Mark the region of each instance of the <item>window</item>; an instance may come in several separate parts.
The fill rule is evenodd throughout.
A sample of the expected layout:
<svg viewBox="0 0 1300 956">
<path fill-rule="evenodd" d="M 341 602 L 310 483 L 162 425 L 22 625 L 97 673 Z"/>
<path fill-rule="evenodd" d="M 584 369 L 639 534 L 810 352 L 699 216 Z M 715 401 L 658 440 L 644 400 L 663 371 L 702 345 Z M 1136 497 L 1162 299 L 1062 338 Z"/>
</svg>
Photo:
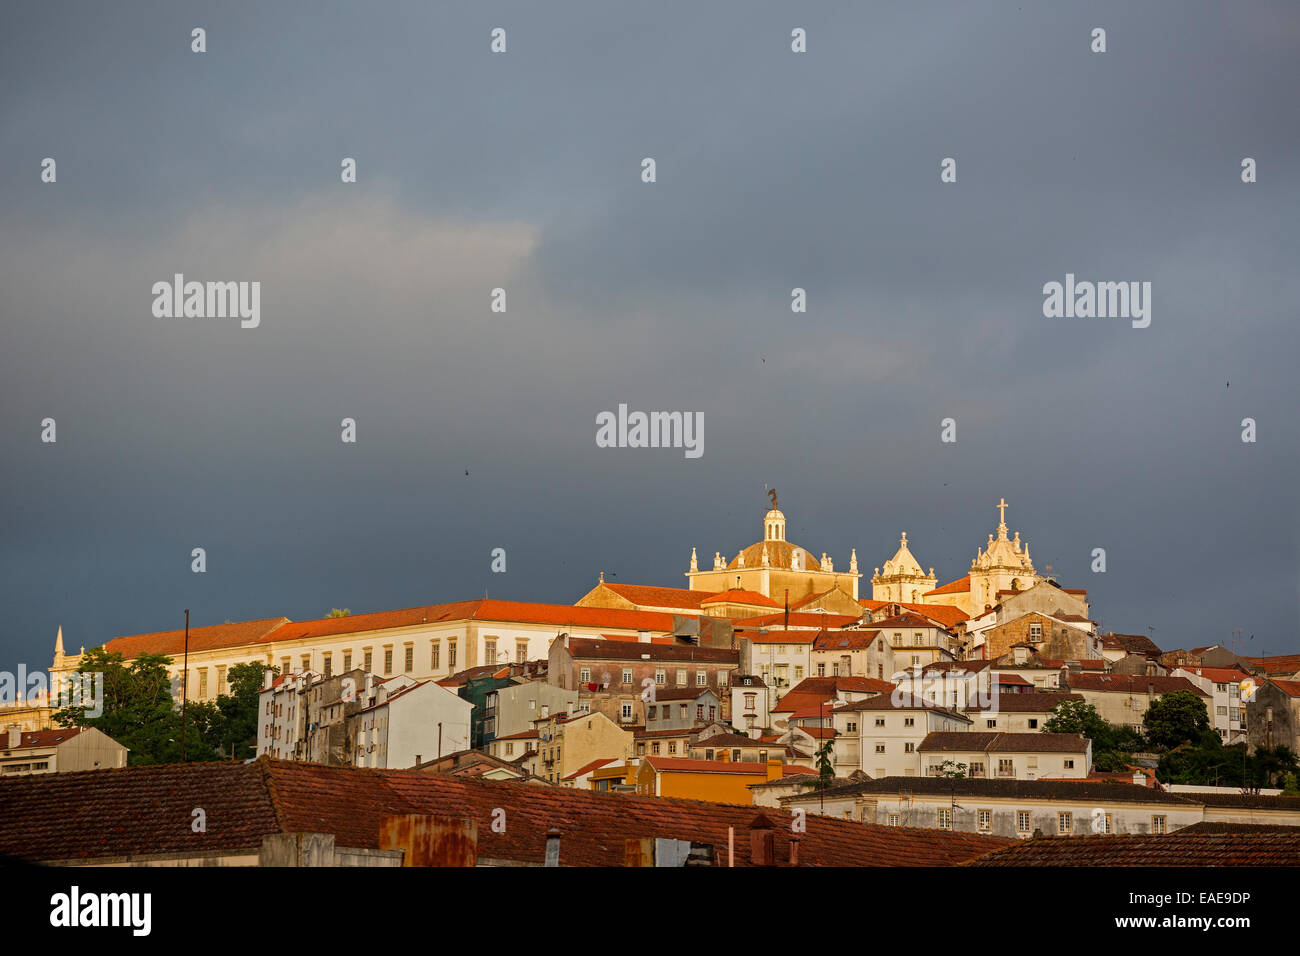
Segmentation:
<svg viewBox="0 0 1300 956">
<path fill-rule="evenodd" d="M 1111 813 L 1104 813 L 1103 817 L 1099 820 L 1102 828 L 1100 832 L 1104 834 L 1109 834 L 1113 832 L 1112 825 L 1112 817 Z"/>
<path fill-rule="evenodd" d="M 198 696 L 201 698 L 206 697 L 208 692 L 208 673 L 206 667 L 199 670 L 199 685 Z"/>
<path fill-rule="evenodd" d="M 311 668 L 311 654 L 307 654 L 301 656 L 301 669 L 305 671 Z"/>
<path fill-rule="evenodd" d="M 996 728 L 997 722 L 996 718 L 992 718 L 986 720 L 987 727 L 992 728 Z"/>
<path fill-rule="evenodd" d="M 1031 816 L 1030 811 L 1020 810 L 1017 813 L 1017 831 L 1020 833 L 1029 833 L 1031 830 Z"/>
<path fill-rule="evenodd" d="M 505 745 L 505 756 L 513 756 L 513 743 L 508 741 Z"/>
<path fill-rule="evenodd" d="M 1030 768 L 1037 768 L 1038 764 L 1038 759 L 1036 755 L 1032 755 L 1027 758 L 1027 766 Z"/>
<path fill-rule="evenodd" d="M 817 677 L 825 677 L 825 663 L 817 663 Z"/>
<path fill-rule="evenodd" d="M 875 720 L 875 727 L 885 727 L 885 718 L 881 717 L 877 717 Z"/>
<path fill-rule="evenodd" d="M 687 686 L 687 669 L 678 669 L 676 673 L 676 682 L 678 687 L 683 687 Z"/>
<path fill-rule="evenodd" d="M 804 677 L 804 668 L 801 664 L 794 667 L 794 678 L 796 682 L 801 681 Z"/>
<path fill-rule="evenodd" d="M 436 671 L 440 665 L 440 642 L 434 639 L 431 643 L 431 648 L 430 665 L 431 669 Z"/>
<path fill-rule="evenodd" d="M 1216 706 L 1216 714 L 1220 716 L 1226 716 L 1227 712 L 1227 706 Z"/>
<path fill-rule="evenodd" d="M 516 662 L 522 663 L 529 659 L 529 643 L 525 640 L 516 640 Z"/>
<path fill-rule="evenodd" d="M 952 809 L 942 808 L 938 810 L 938 828 L 942 830 L 952 830 Z"/>
<path fill-rule="evenodd" d="M 1152 833 L 1157 834 L 1165 834 L 1167 830 L 1166 816 L 1162 815 L 1153 815 L 1152 820 Z"/>
<path fill-rule="evenodd" d="M 886 744 L 883 742 L 875 742 L 875 754 L 882 754 L 886 753 Z"/>
<path fill-rule="evenodd" d="M 407 644 L 404 648 L 404 671 L 410 673 L 414 668 L 414 644 Z"/>
<path fill-rule="evenodd" d="M 217 671 L 217 682 L 216 687 L 218 695 L 226 692 L 226 665 L 218 665 L 216 669 Z M 327 665 L 326 676 L 329 676 L 328 667 L 328 653 L 327 656 Z"/>
<path fill-rule="evenodd" d="M 648 707 L 647 718 L 651 720 L 657 719 L 657 706 L 652 705 Z"/>
<path fill-rule="evenodd" d="M 448 668 L 454 672 L 457 665 L 457 641 L 453 640 L 448 640 Z"/>
<path fill-rule="evenodd" d="M 661 686 L 666 684 L 666 669 L 661 667 L 656 669 L 655 674 L 655 684 Z"/>
<path fill-rule="evenodd" d="M 857 725 L 855 721 L 847 721 L 846 732 L 849 733 L 856 733 L 857 729 Z"/>
<path fill-rule="evenodd" d="M 585 684 L 591 682 L 591 671 L 590 667 L 581 667 L 579 674 L 579 682 Z"/>
<path fill-rule="evenodd" d="M 637 745 L 637 753 L 639 756 L 645 754 L 645 746 L 644 742 L 639 742 Z"/>
<path fill-rule="evenodd" d="M 631 685 L 633 682 L 633 672 L 631 668 L 622 668 L 622 685 Z"/>
<path fill-rule="evenodd" d="M 365 648 L 363 653 L 364 663 L 364 670 L 367 672 L 371 672 L 373 667 L 373 653 L 371 648 Z"/>
<path fill-rule="evenodd" d="M 910 716 L 904 718 L 904 727 L 913 727 L 915 723 L 915 718 Z"/>
<path fill-rule="evenodd" d="M 1068 758 L 1063 761 L 1065 769 L 1074 769 L 1074 760 Z"/>
<path fill-rule="evenodd" d="M 749 710 L 754 710 L 756 707 L 756 694 L 746 693 L 744 696 L 744 709 Z"/>
<path fill-rule="evenodd" d="M 485 665 L 495 665 L 497 661 L 497 640 L 494 638 L 486 638 L 484 643 L 485 661 Z"/>
<path fill-rule="evenodd" d="M 911 655 L 911 662 L 912 666 L 919 666 L 919 655 Z"/>
<path fill-rule="evenodd" d="M 631 702 L 622 702 L 621 715 L 624 720 L 631 720 L 633 716 L 633 706 Z"/>
<path fill-rule="evenodd" d="M 904 752 L 909 754 L 915 752 L 915 744 L 912 742 L 905 742 L 904 747 Z"/>
<path fill-rule="evenodd" d="M 1041 623 L 1030 623 L 1030 640 L 1040 640 L 1042 636 L 1042 627 Z"/>
<path fill-rule="evenodd" d="M 672 755 L 677 753 L 677 741 L 669 741 L 668 743 L 667 750 L 668 754 Z"/>
<path fill-rule="evenodd" d="M 704 705 L 699 703 L 696 707 L 696 720 L 704 720 Z"/>
<path fill-rule="evenodd" d="M 688 704 L 679 704 L 679 718 L 682 720 L 686 720 L 688 717 Z"/>
<path fill-rule="evenodd" d="M 661 746 L 659 742 L 652 742 L 651 747 L 651 755 L 659 755 L 660 753 Z"/>
<path fill-rule="evenodd" d="M 887 826 L 896 827 L 900 825 L 900 814 L 889 814 L 887 818 Z"/>
<path fill-rule="evenodd" d="M 384 648 L 384 671 L 385 675 L 391 675 L 393 666 L 393 648 L 390 646 Z"/>
<path fill-rule="evenodd" d="M 707 686 L 707 673 L 703 670 L 697 670 L 696 675 L 696 687 L 703 687 Z"/>
<path fill-rule="evenodd" d="M 1000 758 L 998 764 L 998 777 L 1014 777 L 1014 763 L 1012 759 L 1008 758 Z"/>
<path fill-rule="evenodd" d="M 1034 730 L 1038 729 L 1039 722 L 1037 718 L 1028 718 L 1028 727 L 1030 730 Z"/>
<path fill-rule="evenodd" d="M 970 764 L 969 769 L 969 773 L 972 778 L 985 776 L 984 769 L 984 765 L 982 761 L 976 761 L 972 760 Z"/>
<path fill-rule="evenodd" d="M 1073 818 L 1071 812 L 1058 812 L 1058 835 L 1070 835 L 1073 831 Z"/>
<path fill-rule="evenodd" d="M 741 751 L 738 749 L 733 749 L 731 752 L 731 759 L 733 763 L 737 763 L 741 761 Z"/>
<path fill-rule="evenodd" d="M 977 827 L 980 832 L 989 832 L 991 829 L 991 811 L 986 809 L 982 809 L 977 811 Z"/>
<path fill-rule="evenodd" d="M 346 672 L 352 670 L 352 653 L 350 650 L 343 652 L 343 670 Z"/>
</svg>

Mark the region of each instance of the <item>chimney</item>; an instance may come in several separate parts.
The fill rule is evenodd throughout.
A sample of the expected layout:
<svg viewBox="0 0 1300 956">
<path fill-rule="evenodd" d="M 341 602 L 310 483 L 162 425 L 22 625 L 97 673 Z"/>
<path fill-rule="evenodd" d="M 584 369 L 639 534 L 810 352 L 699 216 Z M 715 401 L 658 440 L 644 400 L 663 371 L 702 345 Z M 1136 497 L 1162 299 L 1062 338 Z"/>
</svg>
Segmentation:
<svg viewBox="0 0 1300 956">
<path fill-rule="evenodd" d="M 541 718 L 545 719 L 549 717 L 549 705 L 543 704 L 541 708 Z"/>
<path fill-rule="evenodd" d="M 20 725 L 15 724 L 9 726 L 7 737 L 7 749 L 16 749 L 21 746 L 22 731 Z"/>
<path fill-rule="evenodd" d="M 801 837 L 797 835 L 793 835 L 790 840 L 789 849 L 789 866 L 799 866 L 799 856 Z"/>
<path fill-rule="evenodd" d="M 774 836 L 773 825 L 767 817 L 760 813 L 750 825 L 750 861 L 753 866 L 774 866 Z"/>
<path fill-rule="evenodd" d="M 416 754 L 415 764 L 415 768 L 419 769 L 422 763 L 422 754 Z"/>
<path fill-rule="evenodd" d="M 548 830 L 546 835 L 545 858 L 544 867 L 558 867 L 560 850 L 561 834 L 557 828 L 553 827 Z"/>
<path fill-rule="evenodd" d="M 566 704 L 567 710 L 567 716 L 572 717 L 574 713 L 575 703 L 571 701 Z"/>
</svg>

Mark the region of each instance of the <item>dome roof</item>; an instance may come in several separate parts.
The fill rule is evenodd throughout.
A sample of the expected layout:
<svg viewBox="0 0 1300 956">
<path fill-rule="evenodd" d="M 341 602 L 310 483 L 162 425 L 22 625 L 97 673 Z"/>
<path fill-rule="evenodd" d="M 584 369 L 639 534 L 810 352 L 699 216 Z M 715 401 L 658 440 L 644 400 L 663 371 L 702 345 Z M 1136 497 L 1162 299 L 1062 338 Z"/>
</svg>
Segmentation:
<svg viewBox="0 0 1300 956">
<path fill-rule="evenodd" d="M 769 540 L 754 543 L 743 550 L 745 570 L 761 567 L 764 546 L 767 550 L 770 566 L 774 568 L 790 570 L 792 562 L 792 557 L 795 552 L 801 553 L 801 570 L 819 571 L 821 567 L 820 559 L 816 558 L 805 549 L 780 540 Z M 739 568 L 738 558 L 733 558 L 727 566 L 728 570 Z"/>
</svg>

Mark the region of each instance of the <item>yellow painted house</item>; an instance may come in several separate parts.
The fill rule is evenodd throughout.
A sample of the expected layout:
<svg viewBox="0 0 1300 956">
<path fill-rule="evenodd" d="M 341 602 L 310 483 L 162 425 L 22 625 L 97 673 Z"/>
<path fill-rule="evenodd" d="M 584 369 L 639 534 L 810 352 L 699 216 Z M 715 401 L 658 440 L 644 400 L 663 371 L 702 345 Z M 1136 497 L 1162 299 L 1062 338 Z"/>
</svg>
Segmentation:
<svg viewBox="0 0 1300 956">
<path fill-rule="evenodd" d="M 753 803 L 749 785 L 782 778 L 784 773 L 782 761 L 773 758 L 764 763 L 652 757 L 642 757 L 636 780 L 637 793 L 643 795 L 672 797 L 722 803 L 743 804 Z M 798 768 L 800 772 L 807 773 L 807 768 Z"/>
</svg>

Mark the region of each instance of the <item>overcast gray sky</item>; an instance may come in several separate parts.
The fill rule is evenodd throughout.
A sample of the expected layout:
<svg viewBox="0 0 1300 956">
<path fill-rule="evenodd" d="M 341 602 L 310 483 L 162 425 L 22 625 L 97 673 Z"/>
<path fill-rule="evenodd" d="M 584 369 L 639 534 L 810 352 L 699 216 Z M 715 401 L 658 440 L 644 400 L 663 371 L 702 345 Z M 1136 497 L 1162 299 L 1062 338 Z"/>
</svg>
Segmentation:
<svg viewBox="0 0 1300 956">
<path fill-rule="evenodd" d="M 6 3 L 0 10 L 0 665 L 46 666 L 59 624 L 71 651 L 124 634 L 231 620 L 377 610 L 481 596 L 572 603 L 598 579 L 682 587 L 691 547 L 730 554 L 760 538 L 766 484 L 777 487 L 793 541 L 846 567 L 851 546 L 867 572 L 893 555 L 900 530 L 944 582 L 965 573 L 1008 499 L 1008 521 L 1066 586 L 1087 587 L 1104 630 L 1153 633 L 1162 648 L 1225 643 L 1242 627 L 1242 653 L 1296 652 L 1298 603 L 1297 424 L 1300 9 L 1295 4 L 731 3 L 191 4 Z M 154 318 L 150 287 L 180 271 L 193 280 L 260 280 L 262 321 Z M 1152 282 L 1152 322 L 1043 318 L 1043 284 L 1078 278 Z M 703 413 L 705 453 L 596 447 L 596 414 L 618 407 Z M 342 157 L 357 158 L 358 183 L 340 183 Z M 809 312 L 791 314 L 792 287 L 807 288 Z M 507 289 L 508 313 L 489 312 L 489 291 Z M 358 443 L 340 442 L 341 418 L 357 419 Z M 942 158 L 957 159 L 957 183 L 939 183 Z M 490 30 L 507 29 L 507 53 L 489 52 Z M 807 29 L 808 53 L 790 52 L 792 28 Z M 1091 28 L 1107 29 L 1107 53 L 1090 52 Z M 192 27 L 207 29 L 207 53 L 190 52 Z M 1242 184 L 1239 163 L 1256 158 L 1259 182 Z M 57 183 L 40 182 L 42 158 L 56 158 Z M 190 572 L 192 548 L 206 548 L 207 573 Z M 957 419 L 957 443 L 939 442 L 945 417 Z M 1242 418 L 1257 420 L 1258 442 L 1241 442 Z M 57 420 L 57 443 L 40 442 L 43 418 Z M 640 182 L 645 156 L 656 158 L 658 182 Z M 489 570 L 496 547 L 507 549 L 507 573 Z M 1107 549 L 1107 573 L 1089 570 L 1096 547 Z"/>
</svg>

